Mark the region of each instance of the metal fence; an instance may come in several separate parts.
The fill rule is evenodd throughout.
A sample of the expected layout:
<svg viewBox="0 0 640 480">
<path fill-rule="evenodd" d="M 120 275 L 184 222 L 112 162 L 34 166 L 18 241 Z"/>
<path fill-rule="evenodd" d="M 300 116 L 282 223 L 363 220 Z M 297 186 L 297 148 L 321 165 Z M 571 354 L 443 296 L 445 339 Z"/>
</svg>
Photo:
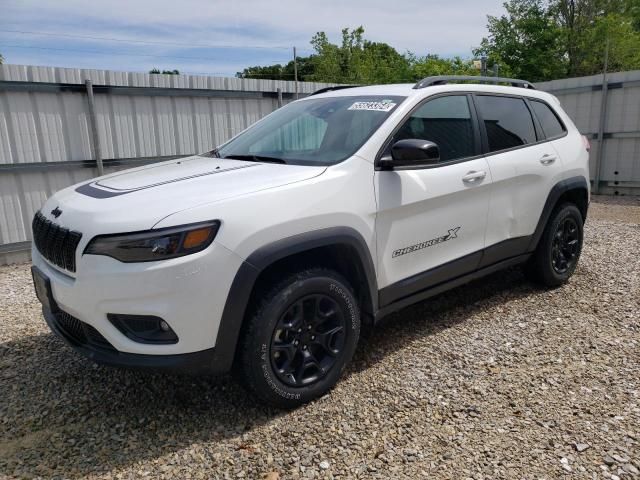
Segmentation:
<svg viewBox="0 0 640 480">
<path fill-rule="evenodd" d="M 98 175 L 103 167 L 105 172 L 175 158 L 209 150 L 295 97 L 295 82 L 182 75 L 157 75 L 108 71 L 10 65 L 0 65 L 0 264 L 27 259 L 31 236 L 31 220 L 46 198 L 59 189 Z M 299 96 L 304 96 L 329 84 L 298 82 Z"/>
<path fill-rule="evenodd" d="M 558 80 L 536 84 L 536 88 L 547 91 L 558 97 L 567 113 L 574 121 L 581 132 L 588 137 L 592 145 L 590 166 L 593 191 L 606 194 L 640 194 L 640 71 L 629 71 L 609 74 Z"/>
<path fill-rule="evenodd" d="M 95 176 L 99 173 L 98 163 L 102 163 L 105 172 L 179 157 L 205 151 L 229 138 L 294 97 L 295 82 L 182 75 L 164 75 L 30 66 L 0 65 L 0 264 L 27 259 L 31 235 L 30 223 L 35 212 L 49 196 L 59 189 Z M 595 190 L 605 193 L 640 193 L 640 71 L 610 74 L 604 81 L 601 75 L 540 83 L 535 86 L 557 96 L 582 133 L 592 141 L 591 172 Z M 301 97 L 329 84 L 301 83 L 298 84 Z"/>
</svg>

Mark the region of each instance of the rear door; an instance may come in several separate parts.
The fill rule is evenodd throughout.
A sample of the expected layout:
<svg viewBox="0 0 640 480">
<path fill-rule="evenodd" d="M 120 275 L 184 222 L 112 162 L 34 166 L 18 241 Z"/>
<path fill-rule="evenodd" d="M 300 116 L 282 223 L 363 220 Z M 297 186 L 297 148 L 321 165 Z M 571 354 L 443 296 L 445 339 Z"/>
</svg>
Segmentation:
<svg viewBox="0 0 640 480">
<path fill-rule="evenodd" d="M 473 271 L 477 267 L 484 244 L 485 225 L 489 202 L 489 188 L 491 177 L 486 160 L 481 154 L 479 133 L 470 94 L 450 94 L 427 99 L 402 123 L 391 138 L 383 155 L 388 155 L 392 144 L 399 140 L 412 138 L 434 141 L 440 148 L 440 162 L 427 168 L 408 168 L 375 172 L 375 186 L 378 209 L 376 224 L 380 301 L 382 306 L 454 277 Z"/>
<path fill-rule="evenodd" d="M 530 102 L 522 97 L 490 94 L 474 94 L 474 100 L 480 120 L 486 157 L 492 178 L 486 237 L 486 250 L 480 266 L 486 266 L 526 252 L 550 190 L 562 173 L 562 163 L 557 151 L 550 142 L 546 141 L 544 134 L 532 114 Z"/>
</svg>

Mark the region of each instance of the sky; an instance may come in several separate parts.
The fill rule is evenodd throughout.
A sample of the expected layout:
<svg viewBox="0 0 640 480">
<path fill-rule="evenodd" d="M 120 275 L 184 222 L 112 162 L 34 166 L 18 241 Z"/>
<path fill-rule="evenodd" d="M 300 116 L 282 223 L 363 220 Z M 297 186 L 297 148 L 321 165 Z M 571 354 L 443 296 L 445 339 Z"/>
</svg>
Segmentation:
<svg viewBox="0 0 640 480">
<path fill-rule="evenodd" d="M 224 0 L 0 0 L 0 52 L 9 64 L 57 66 L 145 72 L 155 67 L 170 70 L 177 69 L 184 73 L 230 76 L 248 66 L 289 62 L 292 57 L 292 47 L 296 46 L 299 56 L 311 54 L 310 38 L 318 31 L 325 31 L 332 42 L 339 43 L 341 28 L 364 26 L 366 39 L 388 43 L 402 53 L 410 51 L 420 56 L 430 53 L 448 57 L 456 55 L 471 59 L 471 50 L 486 34 L 486 16 L 503 14 L 502 0 L 317 0 L 313 2 L 306 0 Z"/>
</svg>

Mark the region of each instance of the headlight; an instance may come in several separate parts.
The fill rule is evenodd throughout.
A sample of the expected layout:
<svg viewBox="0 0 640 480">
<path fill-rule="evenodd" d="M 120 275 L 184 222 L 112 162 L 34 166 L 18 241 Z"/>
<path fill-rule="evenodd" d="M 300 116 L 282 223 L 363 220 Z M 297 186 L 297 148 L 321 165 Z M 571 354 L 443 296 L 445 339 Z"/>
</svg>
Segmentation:
<svg viewBox="0 0 640 480">
<path fill-rule="evenodd" d="M 213 221 L 147 231 L 122 234 L 106 235 L 97 236 L 92 239 L 84 250 L 85 254 L 109 256 L 125 263 L 154 261 L 174 258 L 202 251 L 210 245 L 219 230 L 220 221 Z"/>
</svg>

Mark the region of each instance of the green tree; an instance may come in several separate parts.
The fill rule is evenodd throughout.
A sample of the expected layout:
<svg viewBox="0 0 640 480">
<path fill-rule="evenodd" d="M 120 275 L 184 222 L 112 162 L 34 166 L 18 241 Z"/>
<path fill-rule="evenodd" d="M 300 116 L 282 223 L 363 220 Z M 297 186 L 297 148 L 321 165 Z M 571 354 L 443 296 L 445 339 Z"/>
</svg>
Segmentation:
<svg viewBox="0 0 640 480">
<path fill-rule="evenodd" d="M 633 27 L 636 32 L 640 31 L 640 0 L 627 0 L 623 6 L 624 14 L 631 22 Z"/>
<path fill-rule="evenodd" d="M 480 46 L 474 49 L 474 54 L 488 56 L 489 63 L 498 62 L 503 73 L 535 81 L 594 74 L 603 70 L 606 45 L 609 44 L 609 57 L 608 66 L 610 71 L 640 69 L 640 0 L 510 0 L 504 4 L 507 13 L 499 17 L 488 16 L 489 36 L 481 41 Z"/>
<path fill-rule="evenodd" d="M 606 45 L 609 41 L 609 67 L 610 71 L 640 68 L 638 53 L 640 46 L 640 0 L 556 0 L 551 7 L 552 11 L 557 11 L 558 22 L 563 29 L 564 45 L 568 61 L 567 76 L 589 75 L 602 72 Z"/>
<path fill-rule="evenodd" d="M 4 60 L 4 58 L 0 53 L 0 64 L 2 64 Z"/>
<path fill-rule="evenodd" d="M 297 57 L 298 79 L 304 81 L 368 84 L 404 82 L 413 80 L 410 57 L 401 54 L 388 44 L 364 40 L 364 29 L 360 27 L 352 30 L 344 28 L 342 32 L 342 41 L 340 45 L 331 43 L 325 32 L 318 32 L 312 37 L 311 44 L 315 52 L 307 57 Z M 287 80 L 294 80 L 294 66 L 292 61 L 285 65 L 257 66 L 245 68 L 242 72 L 237 72 L 236 77 Z"/>
<path fill-rule="evenodd" d="M 178 75 L 180 74 L 179 70 L 176 69 L 172 70 L 164 70 L 160 71 L 160 69 L 156 68 L 154 68 L 148 72 L 151 74 L 163 74 L 174 75 Z"/>
<path fill-rule="evenodd" d="M 393 83 L 407 81 L 411 75 L 410 70 L 410 63 L 407 57 L 400 54 L 392 47 L 385 43 L 373 42 L 364 39 L 364 27 L 360 27 L 350 30 L 346 28 L 342 30 L 342 45 L 331 44 L 325 32 L 319 32 L 312 38 L 311 43 L 316 53 L 310 57 L 313 68 L 312 80 L 327 82 L 364 84 Z"/>
<path fill-rule="evenodd" d="M 479 71 L 474 66 L 472 60 L 465 60 L 457 56 L 451 59 L 443 58 L 431 53 L 421 58 L 417 58 L 412 54 L 408 54 L 411 61 L 412 79 L 416 81 L 429 76 L 442 75 L 478 75 Z"/>
<path fill-rule="evenodd" d="M 371 42 L 365 39 L 362 43 L 362 48 L 353 50 L 350 69 L 353 83 L 372 84 L 383 84 L 405 82 L 411 80 L 411 65 L 409 60 L 406 56 L 399 53 L 392 47 L 385 43 Z"/>
<path fill-rule="evenodd" d="M 414 82 L 425 77 L 435 75 L 476 75 L 480 72 L 474 68 L 473 60 L 465 60 L 460 57 L 443 58 L 433 54 L 418 56 L 411 52 L 401 53 L 386 43 L 370 41 L 364 38 L 364 27 L 353 29 L 343 28 L 340 45 L 332 43 L 325 32 L 317 32 L 312 38 L 310 42 L 314 50 L 313 54 L 307 57 L 298 57 L 298 80 L 350 84 L 381 84 Z M 294 76 L 294 67 L 292 61 L 285 65 L 254 66 L 237 73 L 236 77 L 287 80 L 292 80 Z"/>
<path fill-rule="evenodd" d="M 284 65 L 278 64 L 267 66 L 254 66 L 245 68 L 243 71 L 236 73 L 236 77 L 241 78 L 276 79 L 277 80 L 294 80 L 294 63 L 292 59 L 291 61 Z M 299 80 L 308 81 L 313 73 L 313 67 L 311 63 L 310 57 L 297 57 L 298 76 Z"/>
<path fill-rule="evenodd" d="M 490 67 L 495 63 L 499 64 L 502 73 L 532 81 L 537 81 L 563 77 L 566 71 L 566 60 L 563 49 L 563 33 L 554 17 L 553 12 L 543 0 L 510 0 L 504 4 L 507 13 L 499 17 L 488 16 L 489 37 L 482 39 L 480 46 L 472 51 L 477 56 L 486 56 Z"/>
</svg>

